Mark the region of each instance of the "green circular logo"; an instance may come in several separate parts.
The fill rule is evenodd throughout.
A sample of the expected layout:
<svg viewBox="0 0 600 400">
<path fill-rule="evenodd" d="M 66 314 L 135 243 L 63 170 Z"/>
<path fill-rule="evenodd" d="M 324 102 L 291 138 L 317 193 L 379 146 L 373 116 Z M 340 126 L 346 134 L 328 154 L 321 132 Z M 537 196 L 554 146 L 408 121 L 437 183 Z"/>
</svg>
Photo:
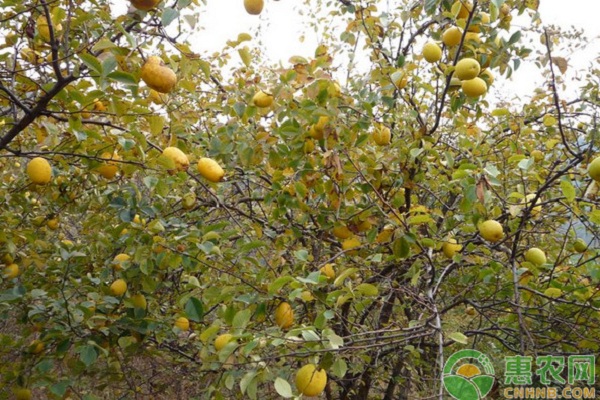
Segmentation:
<svg viewBox="0 0 600 400">
<path fill-rule="evenodd" d="M 484 398 L 491 391 L 495 378 L 495 372 L 489 357 L 479 351 L 470 349 L 465 349 L 452 354 L 445 363 L 443 373 L 443 383 L 446 390 L 454 399 L 461 400 L 479 400 Z"/>
</svg>

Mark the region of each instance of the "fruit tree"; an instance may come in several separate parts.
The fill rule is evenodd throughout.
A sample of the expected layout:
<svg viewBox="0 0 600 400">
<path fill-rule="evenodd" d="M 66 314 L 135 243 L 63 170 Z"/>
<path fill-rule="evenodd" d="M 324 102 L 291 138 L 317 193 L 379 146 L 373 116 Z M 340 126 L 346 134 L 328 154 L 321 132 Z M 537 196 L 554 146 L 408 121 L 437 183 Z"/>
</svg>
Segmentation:
<svg viewBox="0 0 600 400">
<path fill-rule="evenodd" d="M 598 243 L 600 231 L 598 123 L 598 64 L 580 71 L 566 61 L 570 51 L 586 43 L 581 33 L 546 26 L 536 0 L 397 0 L 305 0 L 296 4 L 320 39 L 311 55 L 298 55 L 275 66 L 267 62 L 259 28 L 231 39 L 218 52 L 208 52 L 193 37 L 202 27 L 204 1 L 133 0 L 129 1 L 6 0 L 0 2 L 0 292 L 0 398 L 143 399 L 269 399 L 314 396 L 330 399 L 388 399 L 445 398 L 441 372 L 447 356 L 463 348 L 478 349 L 500 364 L 504 355 L 597 354 L 600 346 L 600 275 Z M 522 100 L 505 90 L 524 62 L 535 64 L 546 83 Z M 237 0 L 230 4 L 253 16 L 257 27 L 272 18 L 283 1 Z"/>
</svg>

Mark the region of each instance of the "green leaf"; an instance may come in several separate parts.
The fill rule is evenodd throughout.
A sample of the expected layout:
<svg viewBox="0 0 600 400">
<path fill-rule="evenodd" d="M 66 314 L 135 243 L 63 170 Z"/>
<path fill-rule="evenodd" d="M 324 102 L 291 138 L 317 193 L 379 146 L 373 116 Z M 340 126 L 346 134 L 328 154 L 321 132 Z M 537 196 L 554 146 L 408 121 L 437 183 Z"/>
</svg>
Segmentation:
<svg viewBox="0 0 600 400">
<path fill-rule="evenodd" d="M 86 345 L 79 348 L 80 358 L 81 361 L 88 367 L 94 363 L 97 359 L 97 352 L 95 347 L 91 345 Z"/>
<path fill-rule="evenodd" d="M 274 383 L 275 389 L 279 395 L 285 398 L 289 398 L 293 397 L 293 394 L 291 386 L 287 381 L 280 377 L 277 377 Z"/>
<path fill-rule="evenodd" d="M 332 367 L 332 370 L 333 374 L 339 378 L 343 378 L 347 372 L 348 368 L 347 364 L 343 358 L 338 358 L 334 363 Z"/>
<path fill-rule="evenodd" d="M 235 329 L 241 329 L 245 328 L 249 321 L 252 314 L 252 310 L 250 309 L 245 309 L 236 313 L 235 317 L 233 319 L 232 323 L 232 327 Z"/>
<path fill-rule="evenodd" d="M 575 199 L 576 195 L 576 191 L 574 187 L 569 180 L 565 179 L 564 179 L 560 181 L 560 186 L 563 193 L 568 202 L 572 202 Z"/>
<path fill-rule="evenodd" d="M 204 309 L 203 304 L 201 300 L 194 297 L 191 297 L 186 303 L 184 310 L 186 314 L 189 319 L 195 322 L 201 322 L 204 314 Z"/>
<path fill-rule="evenodd" d="M 138 83 L 132 74 L 127 73 L 122 71 L 114 71 L 107 75 L 108 78 L 118 82 L 123 83 L 127 85 L 137 86 L 139 84 Z"/>
<path fill-rule="evenodd" d="M 290 276 L 282 276 L 284 277 L 277 278 L 274 282 L 269 285 L 268 290 L 269 294 L 271 295 L 276 293 L 284 286 L 288 283 L 294 280 L 294 278 Z"/>
<path fill-rule="evenodd" d="M 516 43 L 520 40 L 521 36 L 521 31 L 517 31 L 511 36 L 507 44 L 507 45 L 511 45 Z"/>
<path fill-rule="evenodd" d="M 358 269 L 356 268 L 348 268 L 341 273 L 337 276 L 334 282 L 334 286 L 338 287 L 342 285 L 345 279 L 347 278 L 358 271 Z"/>
<path fill-rule="evenodd" d="M 162 14 L 161 18 L 161 22 L 164 27 L 166 27 L 167 26 L 179 16 L 179 12 L 178 11 L 174 9 L 169 7 L 165 7 Z"/>
<path fill-rule="evenodd" d="M 468 344 L 468 337 L 462 333 L 460 332 L 454 332 L 449 335 L 449 337 L 450 339 L 458 343 L 464 344 Z"/>
<path fill-rule="evenodd" d="M 377 296 L 379 292 L 377 287 L 374 285 L 367 283 L 361 283 L 354 289 L 363 295 L 366 296 Z"/>
<path fill-rule="evenodd" d="M 78 55 L 80 56 L 79 57 L 83 62 L 91 71 L 95 72 L 100 75 L 102 74 L 103 68 L 102 70 L 102 65 L 97 58 L 88 53 L 82 53 Z"/>
<path fill-rule="evenodd" d="M 239 53 L 241 59 L 245 66 L 249 67 L 252 59 L 252 57 L 248 47 L 245 46 L 245 47 L 238 49 L 238 53 Z"/>
</svg>

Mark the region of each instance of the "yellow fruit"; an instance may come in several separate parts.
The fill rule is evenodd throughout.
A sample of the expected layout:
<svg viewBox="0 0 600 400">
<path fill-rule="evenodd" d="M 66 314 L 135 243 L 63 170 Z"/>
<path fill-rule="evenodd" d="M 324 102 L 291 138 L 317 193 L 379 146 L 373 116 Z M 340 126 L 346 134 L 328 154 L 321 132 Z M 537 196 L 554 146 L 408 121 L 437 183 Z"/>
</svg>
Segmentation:
<svg viewBox="0 0 600 400">
<path fill-rule="evenodd" d="M 465 35 L 465 43 L 471 42 L 480 43 L 481 43 L 481 39 L 479 33 L 473 32 L 467 32 Z"/>
<path fill-rule="evenodd" d="M 59 219 L 56 217 L 49 219 L 46 224 L 48 228 L 52 230 L 56 230 L 58 228 L 59 224 Z"/>
<path fill-rule="evenodd" d="M 467 315 L 474 316 L 476 313 L 476 309 L 471 306 L 467 306 L 465 310 L 465 312 Z"/>
<path fill-rule="evenodd" d="M 195 193 L 191 192 L 189 192 L 184 195 L 182 199 L 182 208 L 186 210 L 190 210 L 190 209 L 194 208 L 196 201 L 196 197 Z"/>
<path fill-rule="evenodd" d="M 113 296 L 122 296 L 127 290 L 127 283 L 122 279 L 117 279 L 112 283 L 110 287 L 110 291 Z"/>
<path fill-rule="evenodd" d="M 581 238 L 579 238 L 575 241 L 574 246 L 574 248 L 576 252 L 581 253 L 585 252 L 587 250 L 588 246 L 586 242 Z"/>
<path fill-rule="evenodd" d="M 372 135 L 373 139 L 377 145 L 381 146 L 385 146 L 390 144 L 391 138 L 391 132 L 389 128 L 383 125 L 378 125 L 380 126 L 376 127 Z"/>
<path fill-rule="evenodd" d="M 188 331 L 190 327 L 190 323 L 188 319 L 184 317 L 179 317 L 175 322 L 174 326 L 178 328 L 183 331 Z"/>
<path fill-rule="evenodd" d="M 488 87 L 492 85 L 493 84 L 495 79 L 494 76 L 490 70 L 486 69 L 487 70 L 482 71 L 479 76 L 481 78 L 485 81 Z"/>
<path fill-rule="evenodd" d="M 5 279 L 11 279 L 15 278 L 20 275 L 20 271 L 18 265 L 13 263 L 5 267 L 2 274 Z"/>
<path fill-rule="evenodd" d="M 247 12 L 252 15 L 258 15 L 262 12 L 264 5 L 264 0 L 244 0 L 244 6 Z"/>
<path fill-rule="evenodd" d="M 333 228 L 332 232 L 335 237 L 339 239 L 346 239 L 350 238 L 353 234 L 351 230 L 345 225 L 338 225 Z"/>
<path fill-rule="evenodd" d="M 223 169 L 215 160 L 208 158 L 202 158 L 198 161 L 197 168 L 198 172 L 206 179 L 212 182 L 220 182 L 224 176 L 225 173 Z"/>
<path fill-rule="evenodd" d="M 454 75 L 461 80 L 470 80 L 475 78 L 479 75 L 480 71 L 480 65 L 478 61 L 472 58 L 464 58 L 459 61 L 456 65 Z"/>
<path fill-rule="evenodd" d="M 41 38 L 46 42 L 50 42 L 51 39 L 50 34 L 50 28 L 45 14 L 43 14 L 38 17 L 36 21 L 38 32 Z M 63 28 L 61 24 L 53 23 L 53 28 L 54 38 L 57 39 L 61 38 Z"/>
<path fill-rule="evenodd" d="M 536 149 L 536 150 L 531 151 L 530 155 L 534 158 L 534 160 L 538 162 L 543 161 L 545 157 L 543 152 L 539 150 Z"/>
<path fill-rule="evenodd" d="M 33 183 L 41 185 L 49 183 L 51 181 L 52 175 L 51 167 L 48 161 L 41 157 L 37 157 L 28 162 L 26 169 L 26 171 L 29 178 Z"/>
<path fill-rule="evenodd" d="M 214 346 L 217 352 L 218 352 L 225 347 L 228 343 L 232 341 L 234 335 L 227 333 L 226 334 L 222 334 L 217 337 L 216 338 L 214 342 Z"/>
<path fill-rule="evenodd" d="M 32 393 L 30 389 L 22 388 L 16 388 L 18 389 L 14 389 L 15 400 L 31 400 L 32 398 Z"/>
<path fill-rule="evenodd" d="M 486 240 L 492 242 L 497 242 L 503 238 L 504 234 L 502 225 L 498 222 L 494 220 L 487 220 L 479 225 L 478 229 L 481 236 Z"/>
<path fill-rule="evenodd" d="M 141 10 L 147 11 L 152 9 L 156 7 L 160 1 L 161 0 L 130 0 L 133 6 L 138 9 Z"/>
<path fill-rule="evenodd" d="M 162 155 L 172 160 L 176 166 L 177 170 L 182 171 L 187 170 L 190 163 L 188 158 L 186 154 L 179 149 L 175 147 L 167 147 L 163 150 Z"/>
<path fill-rule="evenodd" d="M 329 279 L 332 280 L 335 278 L 336 274 L 334 268 L 333 269 L 334 264 L 330 263 L 326 263 L 323 267 L 320 268 L 320 272 Z"/>
<path fill-rule="evenodd" d="M 424 45 L 422 52 L 422 54 L 426 61 L 433 63 L 438 61 L 441 60 L 442 56 L 442 49 L 437 44 L 432 42 L 429 42 Z"/>
<path fill-rule="evenodd" d="M 458 0 L 453 4 L 452 8 L 452 12 L 457 15 L 457 18 L 462 19 L 466 19 L 469 15 L 472 10 L 473 7 L 472 3 L 466 0 Z"/>
<path fill-rule="evenodd" d="M 596 181 L 600 181 L 600 157 L 596 157 L 588 166 L 588 173 L 591 178 Z"/>
<path fill-rule="evenodd" d="M 443 253 L 446 257 L 451 259 L 456 254 L 462 250 L 463 246 L 457 243 L 456 239 L 450 238 L 452 239 L 448 239 L 448 241 L 443 243 L 442 247 L 442 251 Z"/>
<path fill-rule="evenodd" d="M 117 270 L 117 271 L 122 269 L 122 264 L 126 262 L 130 261 L 131 257 L 129 255 L 121 253 L 122 254 L 119 254 L 114 257 L 112 265 L 113 269 Z"/>
<path fill-rule="evenodd" d="M 545 254 L 541 249 L 534 247 L 532 248 L 531 248 L 526 251 L 524 256 L 525 260 L 537 266 L 540 266 L 546 263 L 547 260 Z"/>
<path fill-rule="evenodd" d="M 142 294 L 136 294 L 132 296 L 131 297 L 131 301 L 135 308 L 146 309 L 147 305 L 147 301 L 144 295 Z"/>
<path fill-rule="evenodd" d="M 468 80 L 462 81 L 461 85 L 463 92 L 466 95 L 470 97 L 478 97 L 485 94 L 487 91 L 487 86 L 484 80 L 478 77 Z"/>
<path fill-rule="evenodd" d="M 106 111 L 106 107 L 103 102 L 100 101 L 96 99 L 95 101 L 94 99 L 94 110 L 99 112 L 103 112 Z"/>
<path fill-rule="evenodd" d="M 97 168 L 98 173 L 106 179 L 110 179 L 114 178 L 118 171 L 118 167 L 115 162 L 110 161 Z M 104 152 L 106 153 L 102 153 L 100 157 L 104 159 L 121 160 L 121 159 L 116 153 L 112 154 L 108 152 Z"/>
<path fill-rule="evenodd" d="M 399 89 L 402 89 L 407 86 L 408 82 L 408 77 L 406 72 L 402 69 L 399 69 L 392 73 L 390 77 L 395 86 Z"/>
<path fill-rule="evenodd" d="M 273 97 L 272 95 L 261 90 L 254 95 L 252 99 L 252 103 L 257 107 L 263 108 L 270 107 L 273 103 Z"/>
<path fill-rule="evenodd" d="M 296 386 L 299 392 L 306 396 L 319 396 L 323 391 L 327 383 L 327 372 L 323 369 L 319 369 L 313 364 L 307 364 L 298 370 L 295 380 Z"/>
<path fill-rule="evenodd" d="M 161 58 L 156 56 L 150 56 L 142 67 L 140 76 L 147 86 L 161 93 L 168 93 L 172 91 L 177 82 L 177 77 L 174 71 L 165 65 Z"/>
<path fill-rule="evenodd" d="M 359 239 L 355 237 L 352 237 L 347 239 L 342 242 L 342 248 L 344 251 L 352 249 L 360 246 L 361 244 Z"/>
<path fill-rule="evenodd" d="M 312 137 L 318 140 L 320 140 L 324 138 L 324 134 L 325 128 L 329 121 L 329 117 L 325 116 L 320 116 L 317 123 L 311 127 L 311 128 L 309 132 Z"/>
<path fill-rule="evenodd" d="M 450 47 L 455 46 L 459 44 L 461 40 L 463 32 L 461 28 L 455 26 L 451 26 L 444 31 L 442 35 L 442 41 L 445 45 Z"/>
<path fill-rule="evenodd" d="M 43 342 L 40 340 L 36 339 L 31 342 L 28 347 L 28 351 L 33 354 L 39 354 L 43 351 L 45 346 Z"/>
<path fill-rule="evenodd" d="M 282 329 L 287 329 L 293 325 L 294 319 L 294 313 L 292 308 L 289 303 L 285 302 L 281 302 L 278 306 L 275 311 L 274 316 L 276 324 Z"/>
</svg>

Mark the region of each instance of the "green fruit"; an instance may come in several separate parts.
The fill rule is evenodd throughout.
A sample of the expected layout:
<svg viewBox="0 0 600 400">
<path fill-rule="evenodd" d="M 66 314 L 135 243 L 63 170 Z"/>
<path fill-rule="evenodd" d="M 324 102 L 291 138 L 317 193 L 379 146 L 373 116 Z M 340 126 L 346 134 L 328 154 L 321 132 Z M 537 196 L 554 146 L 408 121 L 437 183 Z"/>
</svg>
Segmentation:
<svg viewBox="0 0 600 400">
<path fill-rule="evenodd" d="M 529 249 L 528 249 L 525 254 L 525 260 L 537 266 L 540 266 L 546 263 L 547 259 L 545 254 L 541 249 L 534 247 Z"/>
<path fill-rule="evenodd" d="M 588 246 L 586 242 L 581 238 L 579 238 L 575 241 L 574 245 L 575 252 L 582 253 L 586 251 Z"/>
<path fill-rule="evenodd" d="M 494 220 L 488 220 L 479 225 L 479 233 L 484 239 L 493 243 L 497 242 L 503 238 L 504 234 L 502 225 L 498 222 Z"/>
<path fill-rule="evenodd" d="M 597 157 L 589 164 L 588 169 L 588 173 L 591 178 L 596 181 L 600 181 L 600 157 Z"/>
</svg>

